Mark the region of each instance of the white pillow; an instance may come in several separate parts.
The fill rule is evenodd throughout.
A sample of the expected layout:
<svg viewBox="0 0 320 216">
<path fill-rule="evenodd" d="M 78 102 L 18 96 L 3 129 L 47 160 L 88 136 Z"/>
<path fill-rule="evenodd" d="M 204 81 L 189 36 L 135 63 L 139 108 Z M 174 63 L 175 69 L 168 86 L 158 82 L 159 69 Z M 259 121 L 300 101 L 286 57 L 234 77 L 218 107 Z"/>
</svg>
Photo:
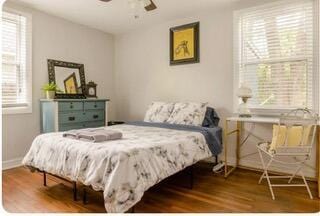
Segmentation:
<svg viewBox="0 0 320 216">
<path fill-rule="evenodd" d="M 196 126 L 202 126 L 203 120 L 204 120 L 207 106 L 207 103 L 206 103 L 205 103 L 185 102 L 187 103 L 176 103 L 172 112 L 167 122 L 173 124 L 191 125 Z"/>
<path fill-rule="evenodd" d="M 152 102 L 152 103 L 149 107 L 145 115 L 144 121 L 147 122 L 155 122 L 162 123 L 167 121 L 174 107 L 174 103 L 158 102 Z"/>
</svg>

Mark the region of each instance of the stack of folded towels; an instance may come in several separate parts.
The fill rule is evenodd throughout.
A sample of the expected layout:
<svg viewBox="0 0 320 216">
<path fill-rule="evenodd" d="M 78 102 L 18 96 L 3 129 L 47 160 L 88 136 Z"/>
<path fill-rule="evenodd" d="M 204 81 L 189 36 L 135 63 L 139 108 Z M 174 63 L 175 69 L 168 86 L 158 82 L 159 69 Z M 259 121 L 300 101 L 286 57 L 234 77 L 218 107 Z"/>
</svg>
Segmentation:
<svg viewBox="0 0 320 216">
<path fill-rule="evenodd" d="M 92 142 L 102 142 L 110 140 L 114 140 L 121 139 L 122 137 L 122 133 L 118 131 L 114 130 L 108 130 L 104 128 L 85 128 L 87 129 L 71 130 L 63 133 L 63 137 L 81 140 Z"/>
</svg>

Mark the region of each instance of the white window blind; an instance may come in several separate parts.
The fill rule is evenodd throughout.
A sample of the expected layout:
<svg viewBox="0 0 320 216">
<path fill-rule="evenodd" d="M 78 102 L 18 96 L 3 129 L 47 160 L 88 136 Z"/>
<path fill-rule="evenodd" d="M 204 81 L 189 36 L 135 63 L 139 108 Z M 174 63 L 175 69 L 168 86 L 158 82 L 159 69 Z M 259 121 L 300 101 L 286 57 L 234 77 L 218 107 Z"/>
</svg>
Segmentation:
<svg viewBox="0 0 320 216">
<path fill-rule="evenodd" d="M 300 107 L 314 108 L 314 94 L 315 78 L 313 70 L 314 40 L 314 21 L 313 0 L 290 0 L 241 11 L 235 14 L 236 22 L 235 38 L 236 46 L 236 69 L 238 80 L 237 84 L 246 83 L 253 91 L 253 97 L 249 101 L 250 108 L 265 109 L 290 109 Z"/>
<path fill-rule="evenodd" d="M 30 31 L 28 23 L 29 21 L 27 17 L 14 12 L 3 11 L 2 14 L 2 75 L 2 107 L 6 108 L 27 107 L 31 107 L 31 96 L 32 92 L 31 87 L 31 73 L 30 66 L 31 62 L 28 55 L 32 55 L 28 49 L 31 42 L 30 37 Z"/>
</svg>

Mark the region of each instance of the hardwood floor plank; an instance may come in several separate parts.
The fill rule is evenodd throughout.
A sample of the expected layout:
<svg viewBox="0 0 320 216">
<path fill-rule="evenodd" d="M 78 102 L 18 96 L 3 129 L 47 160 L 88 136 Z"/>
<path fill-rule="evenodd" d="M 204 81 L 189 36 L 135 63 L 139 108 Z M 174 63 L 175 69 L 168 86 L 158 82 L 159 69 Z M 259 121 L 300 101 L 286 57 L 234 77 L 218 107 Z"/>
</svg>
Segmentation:
<svg viewBox="0 0 320 216">
<path fill-rule="evenodd" d="M 270 194 L 268 187 L 265 181 L 260 185 L 257 183 L 261 173 L 253 171 L 238 169 L 226 180 L 222 175 L 212 174 L 211 167 L 207 164 L 198 164 L 194 170 L 194 186 L 192 190 L 179 185 L 185 185 L 185 176 L 182 175 L 176 176 L 169 181 L 154 187 L 147 192 L 143 198 L 135 207 L 135 212 L 140 213 L 163 213 L 167 212 L 176 213 L 186 213 L 190 212 L 201 213 L 218 212 L 216 213 L 231 212 L 237 212 L 241 213 L 250 212 L 294 212 L 298 213 L 305 212 L 318 212 L 320 209 L 319 198 L 316 198 L 317 190 L 317 186 L 315 182 L 309 182 L 310 188 L 315 197 L 313 200 L 309 199 L 307 192 L 304 188 L 275 188 L 276 200 L 272 200 Z M 24 213 L 28 212 L 33 213 L 47 212 L 64 213 L 72 212 L 79 213 L 100 213 L 105 212 L 103 198 L 100 192 L 88 191 L 88 204 L 83 205 L 81 197 L 82 190 L 80 185 L 78 201 L 73 201 L 71 185 L 56 178 L 48 177 L 47 182 L 48 186 L 44 187 L 42 183 L 43 179 L 41 174 L 37 173 L 32 173 L 26 168 L 21 167 L 3 171 L 3 206 L 8 212 L 19 213 Z"/>
</svg>

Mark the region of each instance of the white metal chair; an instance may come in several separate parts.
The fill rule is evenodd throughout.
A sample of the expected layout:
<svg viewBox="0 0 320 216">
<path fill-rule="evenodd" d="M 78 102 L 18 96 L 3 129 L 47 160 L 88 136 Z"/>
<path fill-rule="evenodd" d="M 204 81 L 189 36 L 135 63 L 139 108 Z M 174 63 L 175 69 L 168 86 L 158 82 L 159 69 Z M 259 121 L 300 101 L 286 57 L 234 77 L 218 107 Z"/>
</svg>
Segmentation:
<svg viewBox="0 0 320 216">
<path fill-rule="evenodd" d="M 307 109 L 297 109 L 285 114 L 281 115 L 279 124 L 273 126 L 273 137 L 272 142 L 263 142 L 258 144 L 257 147 L 264 171 L 260 178 L 259 183 L 266 177 L 273 201 L 275 199 L 273 187 L 285 187 L 283 186 L 294 187 L 301 186 L 306 187 L 311 200 L 313 197 L 303 173 L 303 168 L 306 161 L 310 159 L 313 143 L 314 145 L 316 131 L 318 116 L 309 110 Z M 270 176 L 268 170 L 272 162 L 280 163 L 287 166 L 295 166 L 296 168 L 293 174 L 286 176 L 282 175 Z M 275 179 L 278 178 L 289 178 L 288 183 L 282 184 L 272 184 L 270 179 Z M 304 184 L 292 184 L 291 182 L 298 173 L 301 176 Z M 289 158 L 293 159 L 294 161 L 288 161 Z M 262 156 L 264 155 L 268 156 L 265 158 Z"/>
</svg>

